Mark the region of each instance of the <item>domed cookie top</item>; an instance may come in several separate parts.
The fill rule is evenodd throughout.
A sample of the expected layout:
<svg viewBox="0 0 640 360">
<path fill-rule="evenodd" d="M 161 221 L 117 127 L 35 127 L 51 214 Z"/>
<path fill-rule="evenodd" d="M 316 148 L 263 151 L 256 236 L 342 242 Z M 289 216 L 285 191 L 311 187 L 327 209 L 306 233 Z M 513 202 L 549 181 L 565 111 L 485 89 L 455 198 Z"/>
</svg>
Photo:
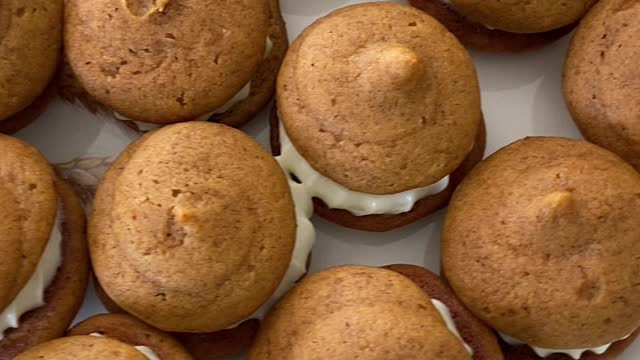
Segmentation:
<svg viewBox="0 0 640 360">
<path fill-rule="evenodd" d="M 67 55 L 75 73 L 86 90 L 98 100 L 125 117 L 141 121 L 163 124 L 197 118 L 222 106 L 247 84 L 264 58 L 270 13 L 267 0 L 239 1 L 205 0 L 108 0 L 96 2 L 81 0 L 67 1 L 65 42 Z"/>
<path fill-rule="evenodd" d="M 564 91 L 568 106 L 577 124 L 583 133 L 589 140 L 618 154 L 640 170 L 640 101 L 640 42 L 637 37 L 640 32 L 640 24 L 637 20 L 640 15 L 640 3 L 620 0 L 603 0 L 598 3 L 580 25 L 570 48 L 564 70 Z"/>
<path fill-rule="evenodd" d="M 432 18 L 417 9 L 393 3 L 369 3 L 349 7 L 336 11 L 307 28 L 292 46 L 285 60 L 278 79 L 277 96 L 280 118 L 290 139 L 303 157 L 321 174 L 352 190 L 370 194 L 392 194 L 433 184 L 453 172 L 465 158 L 472 146 L 481 121 L 479 90 L 475 70 L 469 56 L 452 34 Z"/>
<path fill-rule="evenodd" d="M 110 338 L 94 336 L 72 336 L 58 339 L 37 346 L 18 356 L 15 360 L 66 360 L 72 358 L 81 359 L 104 360 L 149 360 L 149 358 L 132 346 Z"/>
<path fill-rule="evenodd" d="M 0 70 L 0 121 L 5 120 L 28 106 L 42 93 L 53 76 L 59 61 L 62 42 L 62 14 L 64 4 L 63 0 L 9 0 L 0 2 Z"/>
<path fill-rule="evenodd" d="M 575 22 L 583 17 L 596 0 L 574 0 L 570 1 L 542 0 L 531 1 L 523 0 L 512 0 L 508 1 L 498 0 L 450 0 L 453 6 L 461 13 L 472 20 L 490 27 L 515 33 L 540 33 L 560 28 Z"/>
<path fill-rule="evenodd" d="M 192 122 L 167 127 L 151 133 L 129 147 L 118 159 L 106 176 L 97 193 L 89 233 L 90 249 L 97 278 L 109 297 L 125 310 L 148 323 L 166 331 L 207 332 L 222 329 L 248 317 L 269 298 L 281 281 L 290 261 L 296 234 L 296 223 L 293 203 L 286 178 L 274 159 L 253 140 L 239 131 L 220 125 L 201 122 Z"/>
<path fill-rule="evenodd" d="M 0 281 L 0 312 L 10 304 L 32 276 L 48 241 L 56 218 L 57 198 L 54 183 L 54 175 L 50 166 L 40 153 L 28 144 L 8 136 L 0 135 L 0 201 L 2 205 L 0 217 L 0 230 L 2 237 L 0 244 Z"/>
<path fill-rule="evenodd" d="M 640 290 L 637 285 L 640 248 L 640 175 L 612 153 L 586 142 L 557 138 L 529 138 L 507 146 L 479 165 L 463 182 L 454 195 L 444 224 L 442 251 L 443 270 L 460 299 L 478 316 L 500 332 L 533 346 L 550 349 L 573 349 L 592 348 L 620 340 L 640 326 Z"/>
<path fill-rule="evenodd" d="M 390 270 L 357 266 L 344 266 L 330 269 L 307 277 L 281 300 L 265 320 L 255 344 L 249 354 L 249 360 L 278 359 L 352 359 L 356 357 L 371 359 L 419 359 L 432 354 L 439 359 L 471 359 L 460 340 L 449 331 L 441 316 L 432 304 L 425 292 L 407 278 Z"/>
</svg>

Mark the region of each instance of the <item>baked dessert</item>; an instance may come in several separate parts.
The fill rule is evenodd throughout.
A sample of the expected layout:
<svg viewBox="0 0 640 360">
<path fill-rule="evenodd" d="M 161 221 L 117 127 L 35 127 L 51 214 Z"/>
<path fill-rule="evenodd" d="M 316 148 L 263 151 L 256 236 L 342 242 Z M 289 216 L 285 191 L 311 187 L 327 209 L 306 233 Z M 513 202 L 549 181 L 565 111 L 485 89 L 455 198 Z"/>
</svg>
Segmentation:
<svg viewBox="0 0 640 360">
<path fill-rule="evenodd" d="M 81 339 L 89 344 L 94 343 L 86 337 L 98 337 L 98 347 L 103 347 L 102 339 L 114 340 L 118 344 L 116 348 L 126 344 L 128 352 L 134 354 L 130 350 L 131 346 L 150 360 L 188 360 L 193 359 L 190 355 L 178 341 L 170 335 L 143 323 L 131 316 L 120 314 L 104 314 L 93 316 L 76 325 L 67 334 L 75 339 Z M 81 353 L 73 353 L 73 349 L 68 349 L 67 354 L 73 354 L 75 358 L 80 358 Z M 76 346 L 76 340 L 66 343 L 82 350 L 84 346 Z M 48 356 L 54 355 L 43 348 L 39 353 Z M 83 358 L 94 358 L 89 355 Z M 106 342 L 107 346 L 113 342 Z"/>
<path fill-rule="evenodd" d="M 84 213 L 79 201 L 69 186 L 60 180 L 40 153 L 28 144 L 8 136 L 0 135 L 0 201 L 1 205 L 0 231 L 3 235 L 0 241 L 0 320 L 0 360 L 14 359 L 16 355 L 35 345 L 62 336 L 73 319 L 82 303 L 88 276 L 88 259 L 84 234 Z"/>
<path fill-rule="evenodd" d="M 449 359 L 484 359 L 501 360 L 502 356 L 495 336 L 471 314 L 455 297 L 451 291 L 437 276 L 424 268 L 408 265 L 393 265 L 385 269 L 360 266 L 344 266 L 332 268 L 309 276 L 293 289 L 275 306 L 265 320 L 256 340 L 249 353 L 249 360 L 288 359 L 422 359 L 426 358 Z"/>
<path fill-rule="evenodd" d="M 66 56 L 72 70 L 64 79 L 63 96 L 70 100 L 80 99 L 91 109 L 99 109 L 94 100 L 116 113 L 118 118 L 136 120 L 145 131 L 144 122 L 160 125 L 199 119 L 214 121 L 237 127 L 247 122 L 269 102 L 274 92 L 276 74 L 288 45 L 286 29 L 279 10 L 279 0 L 259 0 L 250 2 L 165 0 L 159 1 L 130 1 L 110 0 L 97 3 L 80 0 L 71 0 L 66 2 L 65 29 Z"/>
<path fill-rule="evenodd" d="M 203 122 L 188 122 L 165 127 L 147 134 L 124 151 L 106 174 L 96 193 L 89 229 L 89 244 L 95 275 L 106 296 L 124 311 L 161 330 L 184 333 L 181 337 L 188 344 L 189 333 L 199 339 L 208 338 L 204 334 L 235 328 L 244 322 L 259 319 L 272 303 L 305 274 L 308 256 L 316 234 L 309 220 L 312 211 L 310 200 L 299 195 L 296 184 L 290 189 L 286 178 L 276 161 L 253 140 L 241 132 L 223 125 Z M 225 343 L 223 349 L 212 346 L 211 353 L 229 351 L 226 347 L 237 345 Z"/>
<path fill-rule="evenodd" d="M 501 52 L 518 52 L 535 49 L 551 43 L 569 33 L 597 0 L 579 0 L 567 1 L 545 0 L 532 1 L 520 0 L 508 1 L 492 0 L 409 0 L 412 5 L 426 12 L 444 24 L 467 47 L 482 51 Z"/>
<path fill-rule="evenodd" d="M 49 85 L 56 71 L 61 56 L 62 38 L 62 13 L 64 4 L 63 0 L 9 0 L 0 4 L 0 66 L 0 133 L 12 133 L 16 132 L 37 118 L 44 110 L 50 99 L 55 92 Z"/>
<path fill-rule="evenodd" d="M 124 360 L 188 360 L 192 359 L 188 352 L 172 337 L 129 316 L 120 314 L 112 315 L 96 315 L 80 323 L 69 331 L 69 336 L 39 345 L 16 357 L 16 360 L 46 359 L 55 360 L 69 359 Z"/>
<path fill-rule="evenodd" d="M 411 7 L 393 3 L 366 3 L 340 9 L 319 20 L 305 30 L 292 46 L 285 59 L 278 78 L 277 89 L 278 118 L 272 119 L 272 149 L 282 167 L 296 178 L 315 201 L 315 212 L 329 220 L 344 226 L 371 231 L 385 231 L 413 222 L 445 206 L 458 181 L 483 157 L 485 137 L 476 72 L 469 55 L 451 33 L 429 16 Z"/>
<path fill-rule="evenodd" d="M 478 317 L 501 334 L 506 359 L 520 360 L 539 359 L 569 360 L 574 359 L 615 359 L 637 336 L 640 323 L 640 288 L 638 284 L 640 243 L 640 174 L 614 154 L 587 142 L 556 138 L 527 138 L 505 147 L 476 167 L 467 177 L 454 194 L 445 221 L 442 234 L 442 264 L 444 273 L 450 284 L 463 303 Z"/>
<path fill-rule="evenodd" d="M 583 134 L 588 140 L 618 154 L 640 171 L 640 122 L 637 115 L 640 110 L 640 101 L 637 95 L 640 90 L 640 77 L 638 73 L 640 54 L 640 42 L 637 35 L 640 30 L 640 26 L 636 20 L 640 14 L 640 3 L 618 0 L 600 1 L 582 21 L 571 44 L 567 57 L 564 70 L 564 93 L 567 104 L 573 118 Z"/>
</svg>

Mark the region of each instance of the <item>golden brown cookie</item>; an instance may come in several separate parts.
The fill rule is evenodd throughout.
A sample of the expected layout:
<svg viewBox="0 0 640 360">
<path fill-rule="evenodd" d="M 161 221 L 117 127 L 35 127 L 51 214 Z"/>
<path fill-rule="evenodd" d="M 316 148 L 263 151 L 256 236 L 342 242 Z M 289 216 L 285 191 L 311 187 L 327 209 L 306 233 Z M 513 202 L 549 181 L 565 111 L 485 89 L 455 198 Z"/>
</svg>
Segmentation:
<svg viewBox="0 0 640 360">
<path fill-rule="evenodd" d="M 3 180 L 0 192 L 4 211 L 0 224 L 3 228 L 3 241 L 0 245 L 0 250 L 3 259 L 15 259 L 16 244 L 20 249 L 23 261 L 2 261 L 3 278 L 0 282 L 0 309 L 4 309 L 24 286 L 38 263 L 44 247 L 50 236 L 56 214 L 57 200 L 60 207 L 62 223 L 62 262 L 53 280 L 48 286 L 44 294 L 44 305 L 22 315 L 19 320 L 19 328 L 5 330 L 4 339 L 0 340 L 0 360 L 11 360 L 19 353 L 40 343 L 62 336 L 75 316 L 83 301 L 88 275 L 88 259 L 84 231 L 84 212 L 78 199 L 69 186 L 57 178 L 44 158 L 32 147 L 16 139 L 6 136 L 0 136 L 0 145 L 3 154 L 0 158 L 0 176 Z M 10 231 L 4 226 L 14 224 Z M 13 244 L 5 244 L 12 239 Z M 18 203 L 24 205 L 15 207 Z"/>
<path fill-rule="evenodd" d="M 106 314 L 104 315 L 96 315 L 78 324 L 71 329 L 68 334 L 72 336 L 100 334 L 108 338 L 117 340 L 132 346 L 145 346 L 149 348 L 162 360 L 188 360 L 192 358 L 179 342 L 170 335 L 145 324 L 134 318 L 128 315 L 120 314 Z"/>
<path fill-rule="evenodd" d="M 640 171 L 640 121 L 638 117 L 640 110 L 640 44 L 638 37 L 640 26 L 637 20 L 640 15 L 640 3 L 636 1 L 616 0 L 603 0 L 598 3 L 581 23 L 571 44 L 567 57 L 564 70 L 564 94 L 569 109 L 576 123 L 585 137 L 591 141 L 618 154 Z"/>
<path fill-rule="evenodd" d="M 576 22 L 549 31 L 536 33 L 515 33 L 485 26 L 466 17 L 455 9 L 447 0 L 409 0 L 411 5 L 429 14 L 439 21 L 460 40 L 464 46 L 475 50 L 491 52 L 520 52 L 537 49 L 553 42 L 567 34 L 576 27 Z"/>
<path fill-rule="evenodd" d="M 559 138 L 527 138 L 505 147 L 476 167 L 463 181 L 454 194 L 443 228 L 442 247 L 443 271 L 458 296 L 474 314 L 498 331 L 534 346 L 552 349 L 571 349 L 592 348 L 615 342 L 636 331 L 640 320 L 640 290 L 635 282 L 640 269 L 637 259 L 640 252 L 640 175 L 617 156 L 590 143 Z"/>
<path fill-rule="evenodd" d="M 303 159 L 320 176 L 346 190 L 364 195 L 393 195 L 441 183 L 469 158 L 481 157 L 484 150 L 479 90 L 475 69 L 468 54 L 452 34 L 431 17 L 409 6 L 391 3 L 366 3 L 340 9 L 317 21 L 305 30 L 289 50 L 278 78 L 277 97 L 279 120 L 291 143 Z M 357 213 L 348 208 L 340 212 L 323 211 L 328 217 L 348 226 L 380 231 L 411 222 L 443 206 L 449 197 L 445 195 L 423 201 L 415 212 L 396 217 L 382 211 L 373 213 L 383 215 L 364 219 L 369 213 Z M 363 215 L 363 219 L 357 219 L 350 214 Z"/>
<path fill-rule="evenodd" d="M 45 91 L 56 71 L 60 57 L 62 44 L 62 14 L 64 4 L 63 0 L 7 0 L 0 3 L 0 57 L 2 61 L 0 65 L 0 131 L 7 133 L 14 132 L 37 117 L 46 103 L 48 96 Z"/>
<path fill-rule="evenodd" d="M 425 292 L 408 278 L 396 272 L 383 269 L 359 266 L 343 266 L 329 269 L 309 276 L 287 294 L 272 310 L 265 320 L 256 340 L 249 353 L 249 360 L 276 359 L 351 359 L 355 358 L 398 359 L 417 359 L 426 356 L 441 359 L 472 359 L 463 342 L 448 329 L 441 315 Z M 499 350 L 494 338 L 494 354 L 499 355 Z"/>
<path fill-rule="evenodd" d="M 106 294 L 125 311 L 162 330 L 200 333 L 221 330 L 247 318 L 270 297 L 280 283 L 289 265 L 295 240 L 296 226 L 293 204 L 286 178 L 273 158 L 248 136 L 226 126 L 201 122 L 192 122 L 166 127 L 148 134 L 130 146 L 118 159 L 107 173 L 97 192 L 89 233 L 89 242 L 95 273 Z M 133 237 L 137 239 L 135 243 L 127 241 Z"/>
<path fill-rule="evenodd" d="M 279 0 L 264 0 L 249 2 L 198 1 L 175 0 L 156 2 L 149 0 L 130 1 L 124 4 L 117 0 L 106 1 L 97 6 L 78 0 L 67 2 L 65 25 L 68 29 L 65 35 L 68 61 L 73 70 L 66 70 L 63 79 L 62 96 L 69 101 L 79 100 L 91 110 L 109 109 L 126 118 L 161 125 L 210 117 L 214 121 L 236 126 L 246 123 L 268 103 L 274 92 L 276 74 L 288 45 L 285 25 L 280 13 Z M 206 115 L 226 106 L 233 97 L 235 104 L 222 114 Z M 243 99 L 234 98 L 250 82 L 250 93 Z M 107 32 L 108 36 L 96 37 L 91 35 L 95 31 Z M 212 21 L 211 14 L 224 21 Z"/>
<path fill-rule="evenodd" d="M 137 350 L 131 345 L 106 337 L 92 336 L 79 336 L 65 337 L 42 344 L 16 357 L 15 360 L 66 360 L 71 358 L 76 359 L 109 360 L 149 360 L 143 353 Z"/>
<path fill-rule="evenodd" d="M 435 195 L 432 195 L 418 201 L 411 211 L 402 214 L 392 215 L 373 215 L 357 216 L 346 210 L 329 208 L 321 199 L 314 198 L 314 213 L 336 224 L 350 228 L 373 232 L 384 232 L 410 224 L 443 208 L 447 205 L 455 189 L 470 170 L 483 158 L 486 146 L 486 132 L 485 124 L 483 119 L 472 150 L 460 166 L 451 175 L 450 185 L 443 191 Z M 270 118 L 270 137 L 271 149 L 274 156 L 279 156 L 281 151 L 280 139 L 278 130 L 279 124 L 276 108 L 274 106 Z"/>
<path fill-rule="evenodd" d="M 372 194 L 392 194 L 432 184 L 454 171 L 463 161 L 473 145 L 481 122 L 480 99 L 475 69 L 469 56 L 452 34 L 431 17 L 410 7 L 391 3 L 367 3 L 340 9 L 314 23 L 295 41 L 286 57 L 278 79 L 278 111 L 287 133 L 301 155 L 321 174 L 352 190 Z"/>
</svg>

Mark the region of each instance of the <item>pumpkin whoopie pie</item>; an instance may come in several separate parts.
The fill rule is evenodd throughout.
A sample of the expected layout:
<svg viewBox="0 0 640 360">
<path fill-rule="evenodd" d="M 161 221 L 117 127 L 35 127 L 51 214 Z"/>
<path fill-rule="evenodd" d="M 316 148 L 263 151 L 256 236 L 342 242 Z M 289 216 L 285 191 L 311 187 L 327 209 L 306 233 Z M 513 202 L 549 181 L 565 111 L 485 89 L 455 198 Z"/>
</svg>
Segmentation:
<svg viewBox="0 0 640 360">
<path fill-rule="evenodd" d="M 193 340 L 220 339 L 220 332 L 238 327 L 240 333 L 246 329 L 242 322 L 255 323 L 273 303 L 306 272 L 307 259 L 315 236 L 310 220 L 311 200 L 298 194 L 296 183 L 290 189 L 286 176 L 273 158 L 252 139 L 238 130 L 222 125 L 203 122 L 189 122 L 165 127 L 147 134 L 127 148 L 106 174 L 97 191 L 89 228 L 89 244 L 95 275 L 106 297 L 124 311 L 163 331 L 184 333 L 180 337 L 194 354 L 207 347 L 212 354 L 227 353 L 239 343 L 222 342 L 220 350 L 215 344 L 201 344 Z M 253 337 L 254 329 L 243 333 L 243 337 Z"/>
<path fill-rule="evenodd" d="M 68 336 L 79 338 L 84 338 L 88 336 L 111 339 L 121 343 L 129 344 L 127 346 L 133 347 L 148 358 L 154 360 L 189 360 L 193 358 L 187 351 L 175 338 L 168 334 L 150 326 L 138 320 L 131 316 L 122 314 L 103 314 L 93 316 L 81 322 L 68 331 Z M 51 355 L 43 350 L 38 352 L 46 357 Z M 73 353 L 70 349 L 69 354 L 73 354 L 75 358 L 83 358 L 77 354 Z M 74 344 L 73 340 L 66 344 Z M 123 347 L 120 343 L 117 347 Z"/>
<path fill-rule="evenodd" d="M 82 303 L 88 276 L 88 259 L 84 231 L 84 212 L 78 199 L 69 186 L 59 179 L 43 156 L 28 144 L 8 136 L 0 135 L 0 202 L 1 206 L 0 229 L 2 236 L 0 246 L 0 360 L 8 360 L 31 347 L 63 335 Z"/>
<path fill-rule="evenodd" d="M 592 142 L 616 153 L 640 171 L 640 96 L 640 36 L 640 24 L 637 19 L 640 15 L 640 2 L 620 0 L 603 0 L 598 3 L 582 21 L 570 46 L 564 70 L 564 94 L 570 111 L 576 123 L 585 137 Z"/>
<path fill-rule="evenodd" d="M 559 360 L 581 359 L 586 360 L 615 359 L 637 336 L 640 323 L 640 288 L 638 284 L 640 263 L 640 175 L 616 155 L 587 142 L 556 138 L 527 138 L 505 147 L 476 167 L 455 192 L 444 223 L 442 238 L 442 260 L 444 274 L 460 299 L 475 315 L 502 334 L 505 358 L 511 360 L 555 359 Z"/>
<path fill-rule="evenodd" d="M 198 119 L 214 121 L 237 127 L 247 122 L 269 102 L 274 92 L 276 74 L 288 46 L 285 24 L 281 16 L 278 0 L 235 1 L 209 0 L 112 0 L 100 1 L 70 0 L 66 2 L 65 23 L 65 42 L 67 58 L 71 68 L 64 80 L 63 97 L 72 100 L 78 98 L 95 111 L 94 100 L 115 113 L 117 118 L 161 125 Z"/>
<path fill-rule="evenodd" d="M 371 231 L 385 231 L 413 222 L 445 206 L 454 188 L 469 169 L 482 158 L 485 144 L 485 134 L 480 105 L 480 96 L 475 68 L 468 54 L 452 34 L 431 17 L 411 7 L 393 3 L 366 3 L 340 9 L 319 20 L 305 30 L 292 46 L 285 59 L 277 83 L 277 117 L 272 118 L 272 149 L 284 169 L 295 177 L 315 200 L 315 209 L 319 215 L 344 226 Z"/>
<path fill-rule="evenodd" d="M 50 99 L 55 92 L 49 85 L 56 72 L 61 57 L 62 39 L 62 15 L 64 4 L 63 0 L 10 0 L 0 2 L 0 73 L 0 133 L 12 133 L 16 132 L 37 118 L 45 109 Z"/>
<path fill-rule="evenodd" d="M 524 0 L 505 1 L 501 0 L 408 0 L 412 5 L 426 12 L 441 22 L 453 33 L 457 36 L 464 45 L 475 50 L 497 52 L 517 52 L 539 48 L 552 42 L 569 33 L 597 0 L 573 0 L 569 1 L 543 0 L 530 1 Z"/>
<path fill-rule="evenodd" d="M 189 360 L 193 359 L 180 343 L 171 336 L 161 331 L 147 325 L 127 315 L 96 315 L 80 323 L 69 331 L 69 336 L 41 344 L 16 357 L 15 360 L 36 360 L 43 359 L 52 360 L 75 359 L 118 360 Z"/>
<path fill-rule="evenodd" d="M 393 265 L 385 269 L 361 266 L 344 266 L 332 268 L 309 276 L 303 280 L 276 304 L 265 320 L 256 340 L 249 353 L 249 360 L 346 359 L 450 359 L 499 360 L 503 358 L 495 335 L 474 317 L 456 298 L 452 291 L 434 274 L 423 268 L 410 265 Z"/>
</svg>

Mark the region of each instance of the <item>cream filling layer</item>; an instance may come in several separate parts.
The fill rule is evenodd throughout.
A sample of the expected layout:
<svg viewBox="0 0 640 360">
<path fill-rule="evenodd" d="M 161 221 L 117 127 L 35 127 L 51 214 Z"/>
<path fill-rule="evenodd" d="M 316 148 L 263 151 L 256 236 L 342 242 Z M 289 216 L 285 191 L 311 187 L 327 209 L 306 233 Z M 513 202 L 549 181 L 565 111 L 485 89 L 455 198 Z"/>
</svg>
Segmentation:
<svg viewBox="0 0 640 360">
<path fill-rule="evenodd" d="M 322 175 L 313 168 L 297 150 L 289 138 L 281 121 L 279 129 L 281 148 L 281 155 L 276 158 L 284 170 L 299 179 L 309 198 L 317 197 L 331 208 L 346 210 L 357 216 L 363 216 L 377 214 L 399 214 L 411 211 L 416 202 L 428 196 L 437 194 L 445 190 L 449 184 L 449 176 L 445 177 L 436 183 L 428 186 L 414 189 L 399 193 L 386 195 L 377 195 L 358 192 L 349 189 Z"/>
<path fill-rule="evenodd" d="M 150 360 L 160 360 L 160 359 L 156 353 L 150 348 L 145 346 L 133 346 L 135 349 L 141 353 Z M 102 337 L 106 337 L 105 336 L 99 333 L 93 333 L 88 336 Z"/>
<path fill-rule="evenodd" d="M 513 346 L 526 345 L 530 347 L 538 356 L 544 358 L 553 354 L 558 353 L 565 354 L 576 360 L 579 360 L 585 352 L 592 352 L 598 355 L 601 355 L 605 353 L 613 343 L 606 344 L 598 347 L 583 349 L 550 349 L 538 347 L 531 345 L 525 343 L 513 337 L 506 335 L 502 333 L 498 332 L 501 338 L 508 344 Z M 628 335 L 623 338 L 616 341 L 623 341 L 631 335 Z"/>
<path fill-rule="evenodd" d="M 62 225 L 61 206 L 57 206 L 56 217 L 48 242 L 31 277 L 12 302 L 4 309 L 0 315 L 0 340 L 4 339 L 4 333 L 8 328 L 19 328 L 19 320 L 22 315 L 29 311 L 45 305 L 44 296 L 47 287 L 51 284 L 55 277 L 58 269 L 62 263 L 63 258 L 62 253 L 62 236 L 61 227 Z"/>
<path fill-rule="evenodd" d="M 225 112 L 238 103 L 245 100 L 250 96 L 252 81 L 250 81 L 228 101 L 225 104 L 213 111 L 200 116 L 193 121 L 205 121 L 215 114 L 220 114 Z M 140 130 L 146 132 L 155 130 L 162 126 L 157 124 L 141 122 L 130 119 L 121 114 L 114 112 L 114 116 L 119 120 L 126 121 L 134 121 Z M 269 36 L 266 40 L 264 59 L 268 57 L 273 47 L 273 43 Z"/>
<path fill-rule="evenodd" d="M 262 320 L 274 304 L 290 290 L 307 271 L 307 261 L 315 242 L 316 234 L 315 229 L 310 220 L 313 214 L 313 206 L 311 198 L 307 196 L 306 192 L 303 186 L 294 182 L 290 179 L 289 175 L 285 173 L 289 183 L 295 207 L 296 221 L 296 238 L 294 248 L 289 266 L 280 284 L 270 298 L 257 310 L 249 317 L 227 328 L 228 329 L 234 328 L 244 321 L 251 319 L 257 319 Z"/>
<path fill-rule="evenodd" d="M 445 322 L 449 331 L 455 335 L 463 344 L 468 353 L 473 357 L 473 350 L 464 340 L 460 334 L 454 321 L 452 317 L 449 308 L 445 304 L 438 300 L 432 299 L 431 300 L 434 306 L 438 311 Z"/>
</svg>

